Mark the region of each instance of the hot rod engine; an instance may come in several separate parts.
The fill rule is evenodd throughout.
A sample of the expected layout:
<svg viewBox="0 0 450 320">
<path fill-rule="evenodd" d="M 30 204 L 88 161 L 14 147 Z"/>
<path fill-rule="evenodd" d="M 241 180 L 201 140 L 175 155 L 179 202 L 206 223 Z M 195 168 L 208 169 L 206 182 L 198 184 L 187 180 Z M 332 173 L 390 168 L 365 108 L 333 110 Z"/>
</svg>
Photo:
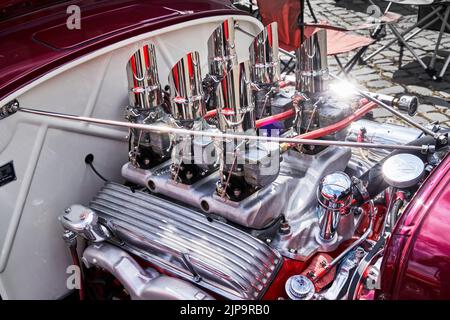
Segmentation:
<svg viewBox="0 0 450 320">
<path fill-rule="evenodd" d="M 86 207 L 75 203 L 59 218 L 65 230 L 64 238 L 74 253 L 77 235 L 88 244 L 82 254 L 82 264 L 88 268 L 102 270 L 117 279 L 132 299 L 261 299 L 265 298 L 314 299 L 355 299 L 355 283 L 366 285 L 362 267 L 376 261 L 385 238 L 393 228 L 403 208 L 429 172 L 440 160 L 436 153 L 431 161 L 427 154 L 443 141 L 438 129 L 424 129 L 428 136 L 420 137 L 421 130 L 357 119 L 376 105 L 368 100 L 358 102 L 342 99 L 328 87 L 332 79 L 327 64 L 326 31 L 319 31 L 305 41 L 296 54 L 296 78 L 290 80 L 281 76 L 276 22 L 271 24 L 255 37 L 249 49 L 249 61 L 237 61 L 235 31 L 250 36 L 229 18 L 216 28 L 208 42 L 208 75 L 202 76 L 200 54 L 195 51 L 186 53 L 170 70 L 166 89 L 162 89 L 156 64 L 158 47 L 150 42 L 135 53 L 128 62 L 129 106 L 125 109 L 130 131 L 129 161 L 120 169 L 126 183 L 107 182 Z M 360 91 L 362 96 L 398 113 L 394 98 Z M 274 285 L 276 277 L 286 279 L 281 290 Z M 402 105 L 399 109 L 413 113 L 414 106 Z"/>
</svg>

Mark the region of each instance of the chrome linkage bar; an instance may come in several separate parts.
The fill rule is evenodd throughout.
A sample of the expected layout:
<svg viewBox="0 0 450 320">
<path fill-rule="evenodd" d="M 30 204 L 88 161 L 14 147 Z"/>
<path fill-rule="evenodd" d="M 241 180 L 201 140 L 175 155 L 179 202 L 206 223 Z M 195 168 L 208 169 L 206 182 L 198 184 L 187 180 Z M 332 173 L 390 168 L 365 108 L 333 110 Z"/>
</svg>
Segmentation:
<svg viewBox="0 0 450 320">
<path fill-rule="evenodd" d="M 19 112 L 48 117 L 104 125 L 155 132 L 192 136 L 201 136 L 222 139 L 239 139 L 247 141 L 259 141 L 279 143 L 302 144 L 321 146 L 334 146 L 358 148 L 365 148 L 413 151 L 419 151 L 423 153 L 434 153 L 436 146 L 430 145 L 414 146 L 410 145 L 390 144 L 358 143 L 359 142 L 338 141 L 310 139 L 304 139 L 277 137 L 267 137 L 241 134 L 221 133 L 217 132 L 197 131 L 179 128 L 166 127 L 147 124 L 142 124 L 127 122 L 87 117 L 58 113 L 39 110 L 26 108 L 18 108 Z"/>
</svg>

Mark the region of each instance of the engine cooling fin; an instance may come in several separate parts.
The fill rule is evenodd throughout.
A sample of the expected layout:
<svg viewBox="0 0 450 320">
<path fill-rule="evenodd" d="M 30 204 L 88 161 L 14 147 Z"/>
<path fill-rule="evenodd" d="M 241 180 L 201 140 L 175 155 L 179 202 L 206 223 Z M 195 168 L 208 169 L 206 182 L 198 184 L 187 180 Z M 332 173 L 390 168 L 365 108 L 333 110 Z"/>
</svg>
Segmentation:
<svg viewBox="0 0 450 320">
<path fill-rule="evenodd" d="M 100 222 L 106 225 L 114 235 L 112 242 L 158 267 L 174 275 L 193 282 L 204 288 L 229 299 L 260 299 L 272 281 L 283 261 L 279 253 L 260 240 L 234 227 L 218 221 L 208 221 L 203 214 L 147 193 L 139 191 L 134 192 L 125 186 L 108 181 L 90 203 L 90 208 L 98 214 Z"/>
</svg>

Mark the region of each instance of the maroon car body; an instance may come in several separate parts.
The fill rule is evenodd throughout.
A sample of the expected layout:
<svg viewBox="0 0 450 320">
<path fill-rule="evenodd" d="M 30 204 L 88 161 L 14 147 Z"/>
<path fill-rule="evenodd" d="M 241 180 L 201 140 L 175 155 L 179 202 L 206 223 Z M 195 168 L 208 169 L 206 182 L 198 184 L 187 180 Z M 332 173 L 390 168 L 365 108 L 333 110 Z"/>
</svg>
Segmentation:
<svg viewBox="0 0 450 320">
<path fill-rule="evenodd" d="M 46 73 L 66 63 L 103 47 L 140 34 L 172 25 L 185 21 L 211 16 L 227 14 L 246 14 L 232 7 L 228 1 L 212 0 L 193 0 L 189 1 L 163 0 L 137 1 L 133 0 L 111 1 L 102 1 L 86 0 L 84 1 L 31 1 L 28 9 L 22 5 L 23 1 L 9 1 L 0 5 L 3 12 L 0 16 L 0 99 Z M 82 28 L 69 30 L 66 25 L 68 17 L 67 8 L 71 5 L 76 5 L 80 7 Z"/>
<path fill-rule="evenodd" d="M 381 298 L 390 299 L 450 299 L 450 243 L 449 239 L 450 231 L 450 157 L 448 153 L 447 156 L 422 186 L 419 190 L 398 222 L 389 241 L 384 258 L 382 268 L 382 289 Z"/>
</svg>

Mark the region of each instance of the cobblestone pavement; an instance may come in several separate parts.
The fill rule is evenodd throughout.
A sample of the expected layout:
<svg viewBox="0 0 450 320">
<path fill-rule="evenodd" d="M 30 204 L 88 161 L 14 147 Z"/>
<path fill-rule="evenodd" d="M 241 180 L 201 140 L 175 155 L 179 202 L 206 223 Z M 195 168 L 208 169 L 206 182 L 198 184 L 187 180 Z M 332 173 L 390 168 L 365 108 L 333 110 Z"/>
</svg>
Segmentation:
<svg viewBox="0 0 450 320">
<path fill-rule="evenodd" d="M 440 82 L 432 81 L 416 61 L 410 52 L 405 49 L 403 57 L 402 65 L 399 69 L 399 57 L 400 47 L 396 42 L 391 48 L 382 52 L 363 65 L 359 65 L 354 68 L 351 75 L 357 82 L 372 91 L 394 95 L 404 93 L 410 93 L 418 96 L 421 102 L 418 113 L 414 118 L 421 123 L 429 123 L 433 121 L 437 121 L 450 128 L 450 69 Z M 367 12 L 370 2 L 366 0 L 311 0 L 312 7 L 319 21 L 327 21 L 332 25 L 348 28 L 354 27 L 368 22 L 369 16 Z M 424 30 L 416 37 L 408 42 L 426 62 L 430 60 L 439 33 L 435 31 Z M 403 19 L 398 24 L 399 30 L 405 30 L 417 22 L 417 8 L 404 5 L 392 5 L 391 11 L 402 15 Z M 450 34 L 444 34 L 437 64 L 439 71 L 450 51 Z M 397 122 L 385 109 L 378 108 L 374 112 L 374 116 L 378 121 Z M 381 41 L 371 46 L 367 52 L 372 52 L 395 37 L 388 29 L 387 36 Z M 372 2 L 383 10 L 387 5 L 387 1 L 376 0 Z M 339 69 L 334 58 L 330 57 L 329 62 L 331 71 Z M 307 9 L 306 21 L 311 22 L 311 16 Z M 369 34 L 369 30 L 357 31 L 365 35 Z M 345 55 L 341 57 L 344 61 L 350 57 Z"/>
</svg>

